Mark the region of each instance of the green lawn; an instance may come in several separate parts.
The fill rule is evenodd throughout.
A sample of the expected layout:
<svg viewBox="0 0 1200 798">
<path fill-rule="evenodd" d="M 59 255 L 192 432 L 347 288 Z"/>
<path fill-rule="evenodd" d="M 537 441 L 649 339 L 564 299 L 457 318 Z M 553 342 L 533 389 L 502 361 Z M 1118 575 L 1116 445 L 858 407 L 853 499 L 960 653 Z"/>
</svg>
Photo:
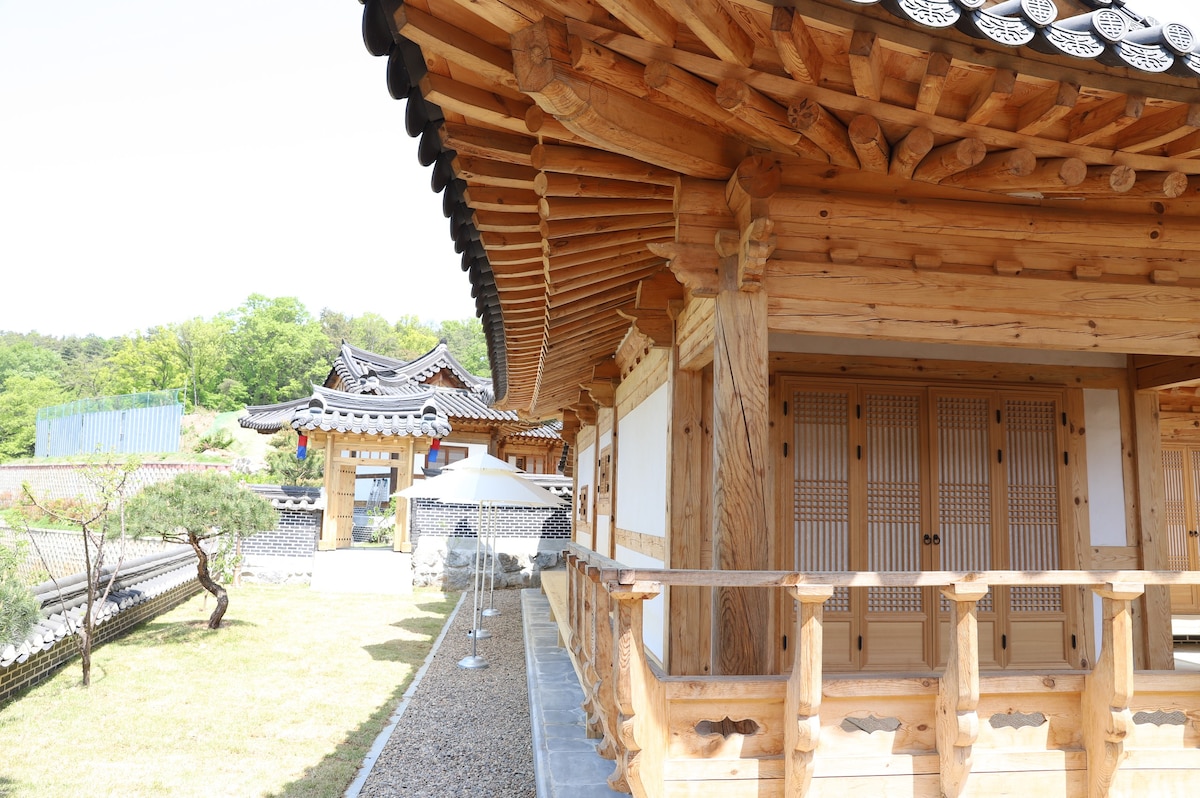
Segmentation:
<svg viewBox="0 0 1200 798">
<path fill-rule="evenodd" d="M 91 688 L 80 688 L 78 660 L 51 679 L 0 710 L 0 794 L 9 798 L 76 798 L 80 796 L 198 796 L 328 798 L 342 794 L 430 648 L 458 596 L 419 591 L 411 596 L 369 596 L 313 593 L 305 586 L 253 586 L 231 589 L 231 606 L 220 631 L 204 628 L 212 603 L 205 593 L 94 652 Z"/>
</svg>

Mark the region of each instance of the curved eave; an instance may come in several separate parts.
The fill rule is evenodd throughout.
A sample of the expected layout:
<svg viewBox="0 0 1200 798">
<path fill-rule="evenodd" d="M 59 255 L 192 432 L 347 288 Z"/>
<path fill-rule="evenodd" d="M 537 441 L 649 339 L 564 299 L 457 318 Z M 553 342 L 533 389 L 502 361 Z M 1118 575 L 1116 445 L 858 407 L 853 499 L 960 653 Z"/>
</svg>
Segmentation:
<svg viewBox="0 0 1200 798">
<path fill-rule="evenodd" d="M 497 404 L 529 414 L 549 413 L 570 405 L 603 358 L 610 357 L 626 334 L 639 283 L 663 267 L 665 259 L 609 260 L 604 267 L 613 278 L 572 283 L 573 277 L 556 277 L 556 244 L 586 237 L 586 233 L 554 233 L 554 205 L 572 203 L 572 197 L 508 186 L 508 192 L 481 190 L 505 185 L 501 168 L 484 175 L 459 170 L 460 157 L 545 175 L 526 149 L 507 149 L 493 140 L 558 143 L 629 155 L 595 130 L 584 130 L 574 107 L 596 114 L 583 95 L 564 98 L 563 86 L 615 86 L 611 100 L 672 114 L 714 145 L 707 162 L 671 152 L 669 145 L 640 151 L 647 186 L 674 186 L 660 174 L 724 183 L 744 156 L 763 151 L 805 161 L 803 168 L 854 171 L 805 137 L 790 151 L 744 127 L 744 118 L 708 124 L 641 92 L 641 70 L 661 58 L 708 90 L 728 80 L 739 82 L 777 107 L 781 97 L 813 97 L 815 106 L 827 100 L 839 126 L 877 111 L 892 145 L 899 144 L 898 129 L 911 130 L 929 121 L 939 144 L 977 134 L 992 153 L 1039 143 L 1038 160 L 1076 158 L 1091 166 L 1119 163 L 1105 138 L 1115 125 L 1057 140 L 1046 130 L 1065 121 L 1052 104 L 1043 116 L 1008 128 L 990 117 L 1033 107 L 1009 105 L 1002 82 L 1031 77 L 1021 89 L 1046 94 L 1053 103 L 1055 85 L 1080 93 L 1075 120 L 1095 104 L 1131 98 L 1162 104 L 1194 104 L 1200 84 L 1200 53 L 1184 50 L 1188 34 L 1170 25 L 1158 40 L 1146 33 L 1150 22 L 1104 2 L 1030 0 L 998 15 L 989 0 L 799 0 L 778 6 L 755 0 L 730 0 L 739 11 L 727 32 L 743 44 L 708 37 L 667 16 L 662 3 L 646 3 L 657 19 L 616 21 L 607 11 L 629 6 L 589 0 L 533 0 L 548 22 L 596 51 L 556 54 L 557 63 L 568 76 L 542 95 L 512 63 L 518 39 L 536 27 L 501 3 L 486 8 L 461 0 L 440 0 L 409 9 L 399 3 L 367 0 L 363 20 L 364 41 L 370 53 L 388 56 L 388 87 L 394 99 L 407 99 L 406 130 L 420 141 L 417 158 L 432 169 L 432 187 L 440 194 L 486 336 Z M 940 114 L 936 97 L 927 109 L 885 95 L 880 65 L 896 54 L 913 59 L 915 73 L 895 82 L 919 87 L 922 94 L 936 83 L 932 55 L 962 73 L 953 89 L 974 98 L 962 115 Z M 787 36 L 806 26 L 845 62 L 804 86 L 800 66 L 781 55 Z M 514 234 L 478 221 L 490 205 L 532 203 L 542 221 Z M 1152 170 L 1200 173 L 1194 153 L 1178 157 L 1162 147 L 1132 155 Z M 648 211 L 641 216 L 642 244 L 672 241 L 673 224 Z M 672 216 L 672 198 L 646 192 L 644 207 Z M 1103 23 L 1080 29 L 1079 17 L 1094 11 Z M 1070 6 L 1070 21 L 1055 19 L 1062 5 Z M 1112 32 L 1113 18 L 1106 11 L 1119 15 L 1124 30 Z M 569 217 L 574 221 L 596 221 L 602 213 Z M 527 234 L 525 250 L 512 243 Z M 793 29 L 777 26 L 781 13 Z M 929 184 L 915 184 L 917 192 L 929 192 Z M 592 229 L 611 231 L 605 220 Z"/>
</svg>

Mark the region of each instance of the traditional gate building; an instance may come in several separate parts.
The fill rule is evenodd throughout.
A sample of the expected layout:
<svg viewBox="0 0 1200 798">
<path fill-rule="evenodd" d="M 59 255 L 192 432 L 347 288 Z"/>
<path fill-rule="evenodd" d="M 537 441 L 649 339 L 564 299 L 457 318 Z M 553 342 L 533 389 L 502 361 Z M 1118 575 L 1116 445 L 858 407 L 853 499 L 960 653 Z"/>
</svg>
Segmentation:
<svg viewBox="0 0 1200 798">
<path fill-rule="evenodd" d="M 1200 440 L 1193 389 L 1200 373 L 1200 51 L 1186 26 L 1151 19 L 1119 0 L 366 0 L 363 28 L 367 49 L 387 59 L 387 78 L 441 199 L 489 340 L 497 405 L 530 419 L 560 418 L 575 455 L 575 543 L 569 581 L 570 641 L 600 751 L 615 760 L 612 785 L 639 795 L 1168 795 L 1193 790 L 1200 779 L 1200 676 L 1173 673 L 1171 608 L 1194 609 Z"/>
<path fill-rule="evenodd" d="M 249 407 L 239 421 L 242 426 L 269 435 L 287 426 L 308 437 L 308 446 L 325 453 L 324 511 L 317 546 L 322 551 L 352 546 L 359 480 L 380 482 L 383 502 L 424 476 L 424 472 L 465 458 L 472 446 L 509 460 L 529 473 L 555 473 L 564 450 L 558 424 L 523 422 L 514 411 L 493 408 L 491 380 L 470 374 L 443 344 L 408 362 L 383 356 L 344 343 L 323 385 L 314 387 L 311 396 L 271 405 Z M 398 508 L 393 546 L 397 551 L 411 551 L 408 511 L 406 506 Z M 438 452 L 430 455 L 435 440 Z"/>
</svg>

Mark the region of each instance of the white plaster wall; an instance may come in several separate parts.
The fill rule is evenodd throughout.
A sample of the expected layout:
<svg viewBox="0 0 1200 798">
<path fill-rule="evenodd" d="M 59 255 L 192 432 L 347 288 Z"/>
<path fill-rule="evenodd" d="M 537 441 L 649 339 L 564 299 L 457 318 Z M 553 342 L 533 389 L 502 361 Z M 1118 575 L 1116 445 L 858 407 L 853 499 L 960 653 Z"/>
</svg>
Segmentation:
<svg viewBox="0 0 1200 798">
<path fill-rule="evenodd" d="M 662 663 L 665 649 L 665 591 L 657 597 L 643 602 L 643 641 L 651 653 Z M 632 567 L 661 568 L 665 565 L 661 560 L 655 559 L 621 546 L 617 546 L 615 560 Z"/>
<path fill-rule="evenodd" d="M 618 528 L 664 538 L 666 529 L 668 439 L 670 400 L 668 385 L 664 384 L 635 408 L 620 419 L 618 433 L 621 449 L 617 464 L 616 478 L 618 499 L 616 524 Z"/>
<path fill-rule="evenodd" d="M 1126 546 L 1127 539 L 1121 434 L 1121 416 L 1120 395 L 1116 390 L 1084 390 L 1088 478 L 1089 518 L 1092 546 Z M 1094 663 L 1102 634 L 1102 600 L 1092 593 L 1094 625 L 1093 643 L 1091 656 Z"/>
<path fill-rule="evenodd" d="M 593 522 L 594 494 L 594 478 L 596 454 L 596 448 L 593 443 L 578 452 L 575 467 L 578 488 L 575 494 L 576 507 L 585 487 L 587 488 L 588 498 L 586 505 L 585 517 L 580 520 L 589 524 Z"/>
</svg>

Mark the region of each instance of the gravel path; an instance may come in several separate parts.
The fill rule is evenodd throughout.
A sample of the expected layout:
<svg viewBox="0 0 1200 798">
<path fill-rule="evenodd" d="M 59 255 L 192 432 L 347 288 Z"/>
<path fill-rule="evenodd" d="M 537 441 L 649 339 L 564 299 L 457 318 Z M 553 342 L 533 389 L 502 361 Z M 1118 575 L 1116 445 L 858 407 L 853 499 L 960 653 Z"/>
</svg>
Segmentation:
<svg viewBox="0 0 1200 798">
<path fill-rule="evenodd" d="M 495 796 L 505 798 L 531 798 L 535 796 L 533 759 L 519 590 L 500 590 L 494 594 L 494 605 L 502 614 L 482 620 L 484 628 L 492 632 L 492 638 L 478 640 L 477 651 L 490 664 L 486 669 L 462 670 L 456 663 L 471 652 L 471 596 L 466 597 L 439 649 L 361 789 L 359 798 L 384 798 L 388 796 L 428 796 L 432 798 L 455 796 Z"/>
</svg>

